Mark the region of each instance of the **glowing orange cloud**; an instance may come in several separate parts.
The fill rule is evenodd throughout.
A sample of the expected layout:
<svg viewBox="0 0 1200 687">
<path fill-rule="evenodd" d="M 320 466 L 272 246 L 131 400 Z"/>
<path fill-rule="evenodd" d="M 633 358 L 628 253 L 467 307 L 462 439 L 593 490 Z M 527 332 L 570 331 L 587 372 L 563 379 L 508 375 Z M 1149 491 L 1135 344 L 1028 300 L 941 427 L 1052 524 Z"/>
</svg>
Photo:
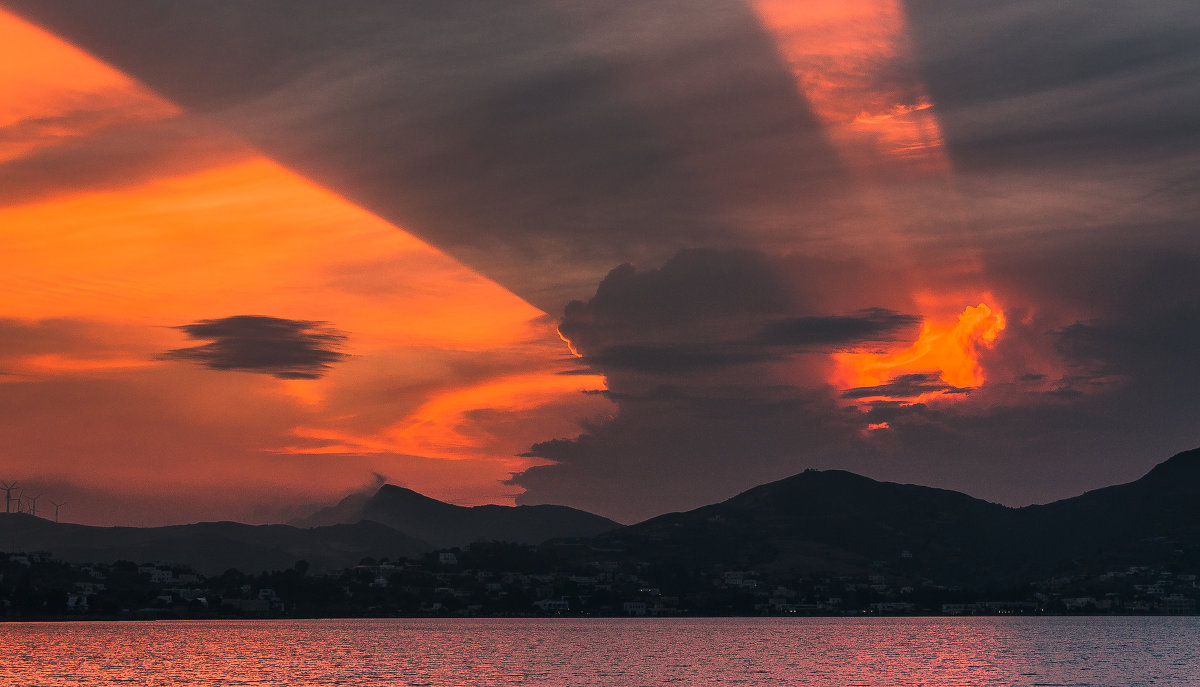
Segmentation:
<svg viewBox="0 0 1200 687">
<path fill-rule="evenodd" d="M 512 458 L 528 448 L 522 435 L 497 434 L 489 428 L 489 422 L 470 416 L 480 413 L 488 414 L 498 421 L 490 424 L 537 423 L 549 434 L 566 434 L 577 430 L 574 420 L 576 411 L 563 412 L 565 406 L 595 405 L 580 389 L 605 389 L 605 378 L 597 375 L 560 375 L 549 373 L 534 373 L 494 379 L 485 383 L 440 392 L 391 427 L 365 435 L 336 429 L 301 427 L 293 431 L 296 437 L 315 441 L 317 445 L 277 449 L 278 453 L 319 453 L 338 454 L 395 453 L 451 460 L 462 460 L 490 454 L 498 459 Z"/>
<path fill-rule="evenodd" d="M 904 11 L 900 0 L 753 0 L 752 5 L 764 27 L 775 37 L 779 52 L 795 74 L 798 88 L 826 128 L 830 140 L 850 168 L 859 173 L 875 168 L 900 165 L 906 170 L 942 171 L 948 167 L 939 123 L 933 113 L 933 104 L 918 77 L 912 47 L 908 40 Z"/>
<path fill-rule="evenodd" d="M 848 352 L 836 354 L 835 384 L 843 389 L 873 387 L 885 384 L 901 375 L 937 372 L 942 382 L 957 388 L 979 387 L 985 382 L 984 372 L 979 360 L 981 349 L 991 346 L 1006 324 L 1003 312 L 984 303 L 966 308 L 954 321 L 935 321 L 927 319 L 917 340 L 909 346 L 899 351 L 882 353 L 866 352 Z M 933 392 L 914 399 L 900 399 L 921 402 L 942 393 Z M 870 399 L 885 398 L 887 394 L 882 393 Z"/>
</svg>

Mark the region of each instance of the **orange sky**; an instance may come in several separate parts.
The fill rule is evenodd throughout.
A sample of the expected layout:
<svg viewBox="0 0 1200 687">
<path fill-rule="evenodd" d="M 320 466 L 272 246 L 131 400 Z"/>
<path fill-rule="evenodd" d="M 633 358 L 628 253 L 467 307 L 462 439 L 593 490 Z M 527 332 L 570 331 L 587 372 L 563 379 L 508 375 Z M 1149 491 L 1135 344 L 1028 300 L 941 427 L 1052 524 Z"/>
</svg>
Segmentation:
<svg viewBox="0 0 1200 687">
<path fill-rule="evenodd" d="M 32 484 L 61 482 L 100 491 L 156 493 L 186 485 L 197 494 L 237 481 L 252 493 L 289 492 L 296 500 L 336 498 L 378 474 L 433 496 L 462 503 L 511 502 L 513 489 L 502 481 L 536 461 L 518 457 L 532 442 L 578 433 L 579 421 L 613 411 L 607 400 L 580 392 L 605 386 L 597 375 L 563 375 L 576 367 L 548 315 L 411 235 L 289 171 L 249 147 L 197 124 L 178 149 L 205 153 L 150 160 L 146 177 L 78 184 L 46 179 L 24 198 L 0 206 L 0 318 L 39 343 L 0 348 L 0 382 L 10 393 L 10 420 L 0 432 L 0 475 Z M 933 104 L 916 77 L 901 6 L 893 0 L 805 3 L 759 0 L 753 4 L 847 168 L 861 179 L 899 173 L 942 175 L 950 170 Z M 84 152 L 115 130 L 146 128 L 167 139 L 186 114 L 122 74 L 11 15 L 0 16 L 0 163 L 69 142 Z M 193 344 L 176 326 L 238 314 L 323 322 L 346 334 L 345 359 L 320 379 L 278 379 L 265 373 L 213 371 L 160 355 Z M 935 371 L 952 386 L 984 384 L 978 353 L 1004 330 L 1004 316 L 994 299 L 982 303 L 973 295 L 928 307 L 921 338 L 879 351 L 846 353 L 835 359 L 830 383 L 842 389 L 881 383 L 912 371 Z M 95 523 L 125 521 L 123 514 L 77 498 L 71 516 Z M 901 77 L 881 83 L 877 70 Z M 925 284 L 914 278 L 912 302 Z M 889 207 L 875 213 L 884 226 Z"/>
<path fill-rule="evenodd" d="M 193 493 L 237 481 L 294 493 L 297 498 L 336 498 L 378 473 L 436 497 L 466 503 L 510 501 L 512 488 L 500 482 L 536 461 L 517 457 L 533 440 L 577 432 L 576 419 L 605 411 L 606 402 L 579 392 L 603 387 L 602 377 L 558 374 L 573 367 L 548 316 L 409 234 L 299 177 L 246 147 L 222 142 L 223 154 L 181 170 L 177 160 L 149 179 L 93 188 L 47 183 L 26 201 L 0 205 L 0 319 L 35 334 L 41 344 L 0 350 L 0 381 L 31 417 L 27 422 L 10 414 L 0 434 L 0 473 L 29 483 L 67 481 L 92 489 L 152 493 L 186 484 Z M 155 125 L 182 113 L 130 79 L 9 14 L 0 14 L 0 126 L 22 135 L 5 136 L 0 158 L 13 158 L 70 140 L 83 144 L 113 128 Z M 212 371 L 158 357 L 172 348 L 195 344 L 174 327 L 196 321 L 244 314 L 325 322 L 346 334 L 348 359 L 320 379 L 277 379 L 266 374 Z M 51 392 L 58 400 L 60 437 L 49 432 L 37 399 Z M 89 503 L 74 501 L 73 516 L 93 522 L 116 520 Z M 132 456 L 169 446 L 172 455 Z M 431 460 L 454 461 L 445 469 L 430 469 Z"/>
</svg>

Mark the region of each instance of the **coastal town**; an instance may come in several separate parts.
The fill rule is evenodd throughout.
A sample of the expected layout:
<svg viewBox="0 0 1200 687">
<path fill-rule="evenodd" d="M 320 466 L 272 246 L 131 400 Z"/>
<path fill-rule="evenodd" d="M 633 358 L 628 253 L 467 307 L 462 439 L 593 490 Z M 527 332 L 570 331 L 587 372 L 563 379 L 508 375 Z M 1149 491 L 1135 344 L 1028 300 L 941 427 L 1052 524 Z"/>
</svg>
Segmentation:
<svg viewBox="0 0 1200 687">
<path fill-rule="evenodd" d="M 252 574 L 231 570 L 207 577 L 188 568 L 161 563 L 121 561 L 108 564 L 69 564 L 44 553 L 0 554 L 0 620 L 378 617 L 718 616 L 1033 615 L 1107 614 L 1122 615 L 1196 614 L 1200 593 L 1200 579 L 1194 571 L 1176 571 L 1136 565 L 1101 573 L 1038 580 L 1019 588 L 984 592 L 943 585 L 934 580 L 905 578 L 884 573 L 853 576 L 780 577 L 753 570 L 699 570 L 659 569 L 649 564 L 600 558 L 567 564 L 551 549 L 504 543 L 480 543 L 398 560 L 363 559 L 356 567 L 314 572 L 304 560 L 287 569 Z"/>
</svg>

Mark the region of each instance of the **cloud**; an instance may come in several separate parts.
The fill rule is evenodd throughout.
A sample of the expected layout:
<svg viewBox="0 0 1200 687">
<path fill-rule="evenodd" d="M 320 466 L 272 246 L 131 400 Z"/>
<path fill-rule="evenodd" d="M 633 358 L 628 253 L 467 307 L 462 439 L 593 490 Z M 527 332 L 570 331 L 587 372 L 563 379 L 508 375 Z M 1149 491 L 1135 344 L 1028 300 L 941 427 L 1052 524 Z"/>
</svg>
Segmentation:
<svg viewBox="0 0 1200 687">
<path fill-rule="evenodd" d="M 740 338 L 749 324 L 765 315 L 782 316 L 791 306 L 791 298 L 784 283 L 776 278 L 769 259 L 763 254 L 746 250 L 709 250 L 682 250 L 656 270 L 640 271 L 628 263 L 613 269 L 600 283 L 594 296 L 586 302 L 572 301 L 566 305 L 558 329 L 578 350 L 597 355 L 609 347 L 634 345 L 649 349 L 655 344 L 677 345 L 698 340 L 710 345 L 720 339 Z"/>
<path fill-rule="evenodd" d="M 51 318 L 36 320 L 16 318 L 0 318 L 0 372 L 12 381 L 27 382 L 44 381 L 58 377 L 85 379 L 103 378 L 154 365 L 153 357 L 165 337 L 156 336 L 157 332 L 147 332 L 143 326 L 69 318 Z"/>
<path fill-rule="evenodd" d="M 560 333 L 582 349 L 593 350 L 616 344 L 697 341 L 711 343 L 715 337 L 759 346 L 834 347 L 865 342 L 891 340 L 920 319 L 883 307 L 860 309 L 848 315 L 802 314 L 837 300 L 823 280 L 839 275 L 868 280 L 866 265 L 855 263 L 834 264 L 795 255 L 773 256 L 759 250 L 706 248 L 680 250 L 656 269 L 640 270 L 629 264 L 618 266 L 606 275 L 588 301 L 572 301 L 565 306 L 559 325 Z M 841 299 L 859 297 L 847 291 L 840 292 Z"/>
<path fill-rule="evenodd" d="M 340 349 L 347 337 L 321 322 L 248 315 L 241 315 L 202 321 L 176 327 L 193 339 L 212 339 L 212 343 L 172 350 L 163 355 L 164 359 L 190 361 L 213 369 L 258 372 L 284 379 L 313 379 L 321 377 L 334 364 L 347 357 Z"/>
<path fill-rule="evenodd" d="M 1197 49 L 1193 36 L 1200 25 L 1192 5 L 1185 0 L 1169 0 L 1152 4 L 1112 1 L 1089 6 L 1020 0 L 999 3 L 976 1 L 951 6 L 932 0 L 908 0 L 905 4 L 920 56 L 922 71 L 953 146 L 957 164 L 973 167 L 1027 166 L 1032 157 L 1046 165 L 1111 163 L 1116 159 L 1142 158 L 1152 149 L 1158 160 L 1195 147 L 1200 135 L 1192 124 L 1200 103 L 1194 84 Z"/>
<path fill-rule="evenodd" d="M 777 320 L 767 324 L 758 337 L 761 341 L 778 345 L 809 347 L 843 347 L 871 342 L 894 341 L 901 339 L 920 323 L 920 317 L 903 314 L 883 308 L 865 309 L 851 316 L 809 316 Z"/>
<path fill-rule="evenodd" d="M 852 388 L 845 391 L 841 394 L 841 398 L 852 399 L 863 399 L 877 397 L 886 397 L 896 399 L 906 399 L 915 398 L 925 394 L 936 393 L 963 394 L 970 393 L 970 389 L 954 387 L 942 381 L 937 373 L 916 373 L 901 375 L 884 384 L 873 386 Z"/>
<path fill-rule="evenodd" d="M 627 264 L 613 269 L 600 283 L 592 299 L 567 303 L 558 330 L 589 367 L 608 373 L 630 373 L 655 376 L 689 374 L 739 367 L 738 374 L 752 374 L 744 366 L 788 361 L 792 356 L 853 348 L 864 345 L 897 340 L 913 330 L 921 318 L 885 308 L 865 308 L 847 315 L 796 314 L 814 306 L 795 276 L 803 261 L 797 257 L 777 258 L 752 250 L 693 249 L 681 251 L 657 269 L 641 270 Z"/>
<path fill-rule="evenodd" d="M 828 382 L 827 354 L 847 347 L 909 339 L 919 319 L 896 307 L 849 307 L 840 315 L 813 313 L 805 292 L 825 293 L 834 285 L 854 281 L 862 271 L 811 271 L 799 282 L 794 260 L 720 251 L 689 252 L 653 271 L 622 267 L 608 274 L 591 300 L 571 303 L 562 320 L 585 363 L 608 377 L 607 397 L 618 405 L 613 417 L 584 423 L 581 434 L 536 442 L 527 455 L 552 462 L 513 474 L 512 483 L 527 489 L 520 503 L 568 502 L 628 521 L 720 500 L 756 484 L 814 467 L 848 469 L 878 478 L 951 488 L 1012 505 L 1047 501 L 1136 477 L 1162 458 L 1200 442 L 1191 418 L 1200 410 L 1193 353 L 1200 345 L 1200 256 L 1094 244 L 1070 262 L 1054 251 L 1019 261 L 991 260 L 987 276 L 1009 304 L 1009 324 L 992 348 L 979 352 L 986 383 L 969 391 L 946 383 L 933 371 L 901 375 L 876 385 L 837 390 Z M 886 423 L 887 428 L 868 433 L 867 425 Z"/>
<path fill-rule="evenodd" d="M 549 465 L 533 467 L 514 475 L 511 482 L 525 488 L 517 503 L 570 503 L 629 523 L 667 511 L 686 509 L 717 501 L 757 484 L 789 475 L 813 465 L 813 454 L 847 446 L 858 430 L 825 393 L 777 386 L 756 385 L 697 389 L 693 387 L 662 387 L 640 394 L 613 396 L 620 406 L 616 416 L 607 421 L 585 425 L 585 432 L 574 438 L 560 438 L 534 444 L 526 455 L 554 462 Z"/>
<path fill-rule="evenodd" d="M 585 356 L 582 361 L 599 369 L 621 369 L 660 374 L 669 374 L 761 362 L 779 357 L 763 351 L 740 350 L 735 346 L 723 347 L 620 345 L 607 347 L 592 355 Z"/>
<path fill-rule="evenodd" d="M 19 154 L 0 162 L 0 205 L 27 203 L 84 191 L 102 191 L 130 187 L 166 176 L 183 174 L 252 157 L 255 153 L 242 141 L 200 119 L 168 112 L 169 106 L 142 93 L 120 92 L 79 99 L 78 109 L 44 117 L 25 119 L 0 129 L 0 143 L 21 144 Z"/>
<path fill-rule="evenodd" d="M 253 154 L 246 146 L 223 135 L 199 136 L 195 132 L 167 125 L 139 126 L 85 136 L 55 145 L 43 147 L 25 156 L 0 164 L 0 204 L 15 204 L 46 200 L 55 196 L 128 188 L 172 175 L 180 175 L 247 159 Z"/>
<path fill-rule="evenodd" d="M 727 490 L 785 476 L 808 466 L 805 455 L 821 447 L 829 452 L 858 440 L 857 413 L 847 412 L 826 379 L 826 353 L 892 340 L 915 328 L 920 318 L 885 307 L 855 308 L 848 315 L 812 313 L 829 287 L 827 264 L 796 256 L 774 257 L 751 250 L 692 249 L 679 252 L 656 269 L 641 270 L 626 264 L 611 270 L 588 301 L 573 301 L 566 306 L 558 329 L 590 368 L 608 377 L 607 397 L 618 405 L 615 417 L 586 424 L 584 434 L 537 443 L 526 455 L 554 462 L 515 474 L 511 483 L 527 488 L 520 502 L 569 502 L 630 521 L 662 510 L 691 507 L 729 494 Z M 840 267 L 841 276 L 866 270 L 864 266 Z M 922 382 L 911 379 L 897 382 L 907 392 Z"/>
<path fill-rule="evenodd" d="M 90 353 L 103 348 L 107 342 L 111 348 L 112 333 L 103 331 L 95 324 L 77 320 L 59 318 L 34 321 L 5 317 L 0 319 L 0 356 L 5 357 L 46 353 Z"/>
</svg>

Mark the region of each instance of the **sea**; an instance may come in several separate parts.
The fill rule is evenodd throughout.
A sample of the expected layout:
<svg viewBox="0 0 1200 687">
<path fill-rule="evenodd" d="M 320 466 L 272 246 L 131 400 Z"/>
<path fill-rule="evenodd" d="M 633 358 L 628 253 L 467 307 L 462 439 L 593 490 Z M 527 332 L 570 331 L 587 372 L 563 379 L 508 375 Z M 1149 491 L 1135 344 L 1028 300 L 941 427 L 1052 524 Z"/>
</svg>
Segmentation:
<svg viewBox="0 0 1200 687">
<path fill-rule="evenodd" d="M 620 619 L 377 619 L 0 623 L 0 686 L 168 685 L 174 686 L 295 685 L 411 686 L 508 685 L 633 687 L 654 685 L 959 686 L 1200 686 L 1200 617 L 906 617 L 902 618 Z"/>
</svg>

